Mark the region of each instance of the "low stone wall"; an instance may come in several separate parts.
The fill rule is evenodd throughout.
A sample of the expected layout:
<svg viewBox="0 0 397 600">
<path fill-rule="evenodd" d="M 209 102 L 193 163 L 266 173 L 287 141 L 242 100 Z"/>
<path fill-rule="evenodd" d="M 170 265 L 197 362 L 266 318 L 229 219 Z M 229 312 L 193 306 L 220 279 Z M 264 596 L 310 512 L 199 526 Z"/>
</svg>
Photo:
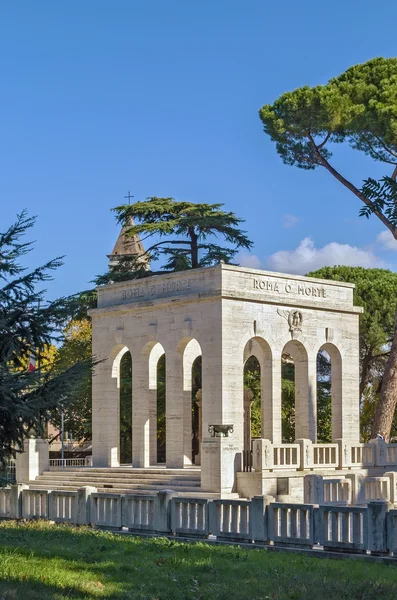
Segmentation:
<svg viewBox="0 0 397 600">
<path fill-rule="evenodd" d="M 97 493 L 95 488 L 84 487 L 75 492 L 31 490 L 22 484 L 0 491 L 0 518 L 33 519 L 41 518 L 61 523 L 84 524 L 109 529 L 183 536 L 281 546 L 294 546 L 308 549 L 333 550 L 356 553 L 370 552 L 377 555 L 391 555 L 397 552 L 397 512 L 387 501 L 373 501 L 364 506 L 352 506 L 301 504 L 288 504 L 268 501 L 263 497 L 256 497 L 251 500 L 216 500 L 174 497 L 172 491 L 164 491 L 153 494 L 119 494 Z"/>
</svg>

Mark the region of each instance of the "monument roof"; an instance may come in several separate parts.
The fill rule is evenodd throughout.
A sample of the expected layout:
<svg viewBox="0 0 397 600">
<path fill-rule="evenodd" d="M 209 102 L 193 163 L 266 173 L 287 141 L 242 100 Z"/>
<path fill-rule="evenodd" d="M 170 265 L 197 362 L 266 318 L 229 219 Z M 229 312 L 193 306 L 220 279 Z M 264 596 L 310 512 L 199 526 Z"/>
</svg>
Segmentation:
<svg viewBox="0 0 397 600">
<path fill-rule="evenodd" d="M 110 255 L 108 255 L 109 259 L 126 256 L 140 255 L 144 253 L 144 248 L 139 235 L 129 236 L 128 237 L 127 232 L 134 224 L 132 217 L 129 220 L 128 224 L 123 226 L 117 239 L 114 247 Z"/>
</svg>

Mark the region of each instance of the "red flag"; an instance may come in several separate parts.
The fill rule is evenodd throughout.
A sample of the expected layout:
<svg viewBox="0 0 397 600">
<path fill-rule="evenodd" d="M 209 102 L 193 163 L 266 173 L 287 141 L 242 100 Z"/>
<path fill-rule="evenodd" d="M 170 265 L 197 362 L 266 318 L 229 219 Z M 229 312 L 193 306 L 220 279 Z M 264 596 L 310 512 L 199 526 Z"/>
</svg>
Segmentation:
<svg viewBox="0 0 397 600">
<path fill-rule="evenodd" d="M 29 364 L 28 371 L 31 372 L 35 370 L 36 368 L 36 359 L 34 355 L 31 355 L 29 360 Z"/>
</svg>

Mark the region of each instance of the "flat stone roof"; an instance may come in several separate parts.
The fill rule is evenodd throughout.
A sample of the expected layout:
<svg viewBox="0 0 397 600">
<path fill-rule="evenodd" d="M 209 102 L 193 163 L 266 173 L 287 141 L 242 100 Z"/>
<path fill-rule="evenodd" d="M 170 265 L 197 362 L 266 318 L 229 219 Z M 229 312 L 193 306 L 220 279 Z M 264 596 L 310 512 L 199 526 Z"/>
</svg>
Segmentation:
<svg viewBox="0 0 397 600">
<path fill-rule="evenodd" d="M 297 307 L 358 313 L 362 312 L 362 307 L 353 307 L 353 294 L 354 284 L 261 270 L 224 264 L 219 264 L 214 266 L 171 273 L 166 273 L 97 287 L 98 308 L 89 312 L 94 315 L 117 308 L 129 310 L 149 306 L 180 302 L 202 301 L 207 298 L 219 297 L 225 299 L 274 304 Z"/>
</svg>

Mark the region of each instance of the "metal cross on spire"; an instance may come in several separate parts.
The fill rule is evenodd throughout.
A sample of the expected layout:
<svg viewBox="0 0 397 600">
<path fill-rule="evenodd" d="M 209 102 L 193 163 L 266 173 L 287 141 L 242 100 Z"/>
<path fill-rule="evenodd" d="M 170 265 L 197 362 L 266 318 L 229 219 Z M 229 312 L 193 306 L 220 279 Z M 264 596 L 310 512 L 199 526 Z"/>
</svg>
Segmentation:
<svg viewBox="0 0 397 600">
<path fill-rule="evenodd" d="M 125 199 L 128 199 L 128 203 L 130 206 L 131 202 L 131 198 L 134 198 L 134 196 L 130 194 L 130 191 L 128 191 L 128 195 L 124 196 Z"/>
</svg>

